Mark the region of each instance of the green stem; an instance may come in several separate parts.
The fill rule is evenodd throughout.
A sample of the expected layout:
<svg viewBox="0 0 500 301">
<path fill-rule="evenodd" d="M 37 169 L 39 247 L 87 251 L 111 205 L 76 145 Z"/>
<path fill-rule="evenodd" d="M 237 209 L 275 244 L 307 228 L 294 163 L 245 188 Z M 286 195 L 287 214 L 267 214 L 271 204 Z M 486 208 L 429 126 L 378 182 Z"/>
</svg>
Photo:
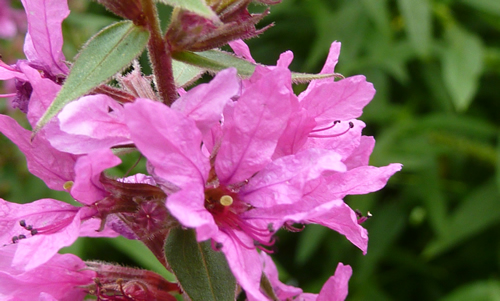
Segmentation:
<svg viewBox="0 0 500 301">
<path fill-rule="evenodd" d="M 157 11 L 153 0 L 142 0 L 142 7 L 151 36 L 148 45 L 149 58 L 151 63 L 156 85 L 161 99 L 166 105 L 170 106 L 177 99 L 177 94 L 173 74 L 171 53 L 167 43 L 163 41 Z"/>
</svg>

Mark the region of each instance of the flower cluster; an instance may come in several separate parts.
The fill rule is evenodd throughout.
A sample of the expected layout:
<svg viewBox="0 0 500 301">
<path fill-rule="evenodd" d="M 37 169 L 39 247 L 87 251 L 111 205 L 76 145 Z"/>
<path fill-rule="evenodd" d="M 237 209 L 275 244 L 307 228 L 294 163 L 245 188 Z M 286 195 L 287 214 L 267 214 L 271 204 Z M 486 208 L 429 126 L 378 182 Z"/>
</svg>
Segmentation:
<svg viewBox="0 0 500 301">
<path fill-rule="evenodd" d="M 257 65 L 250 78 L 240 79 L 235 68 L 228 68 L 217 73 L 209 83 L 201 84 L 187 91 L 179 89 L 180 97 L 170 106 L 163 104 L 135 62 L 133 72 L 116 78 L 122 90 L 133 97 L 127 101 L 94 91 L 66 105 L 59 114 L 34 135 L 8 116 L 0 114 L 0 131 L 17 145 L 25 155 L 30 172 L 42 179 L 52 189 L 66 191 L 78 202 L 76 206 L 50 199 L 43 199 L 24 205 L 13 204 L 0 199 L 0 218 L 1 232 L 0 295 L 10 300 L 81 300 L 88 294 L 97 296 L 99 300 L 176 300 L 170 293 L 182 291 L 183 283 L 173 284 L 151 272 L 92 262 L 84 262 L 72 255 L 57 254 L 60 248 L 71 245 L 79 236 L 121 236 L 142 241 L 166 268 L 171 268 L 163 250 L 170 231 L 178 227 L 194 229 L 197 242 L 210 241 L 212 250 L 224 254 L 231 272 L 249 300 L 344 300 L 347 294 L 347 282 L 353 270 L 341 264 L 317 296 L 279 282 L 276 268 L 268 254 L 272 254 L 278 229 L 299 230 L 294 224 L 319 224 L 338 231 L 366 254 L 368 237 L 359 217 L 342 199 L 347 195 L 368 193 L 381 189 L 401 165 L 393 164 L 383 167 L 368 166 L 368 161 L 376 140 L 361 134 L 365 124 L 358 119 L 365 105 L 374 97 L 375 89 L 363 76 L 354 76 L 337 81 L 327 78 L 313 80 L 298 97 L 292 90 L 292 74 L 288 67 L 293 58 L 292 52 L 285 52 L 274 67 Z M 16 80 L 16 104 L 34 128 L 55 98 L 69 72 L 62 50 L 61 22 L 69 13 L 65 0 L 49 1 L 22 0 L 29 20 L 25 48 L 26 59 L 10 65 L 0 61 L 0 80 Z M 141 174 L 115 179 L 106 175 L 105 170 L 122 163 L 114 149 L 126 148 L 140 152 L 147 160 L 148 175 Z M 211 6 L 228 25 L 242 17 L 249 25 L 239 26 L 240 32 L 251 25 L 250 37 L 259 33 L 253 25 L 259 17 L 251 17 L 245 9 L 250 1 L 236 1 L 233 6 L 211 1 Z M 321 74 L 332 74 L 340 53 L 340 42 L 331 44 L 330 52 Z M 238 57 L 254 62 L 246 45 L 240 39 L 229 43 Z M 193 13 L 179 10 L 177 22 L 181 22 L 189 16 L 199 18 Z M 184 29 L 172 23 L 166 37 Z M 246 36 L 234 30 L 230 39 Z M 217 30 L 228 30 L 222 25 Z M 29 283 L 29 293 L 24 292 Z"/>
</svg>

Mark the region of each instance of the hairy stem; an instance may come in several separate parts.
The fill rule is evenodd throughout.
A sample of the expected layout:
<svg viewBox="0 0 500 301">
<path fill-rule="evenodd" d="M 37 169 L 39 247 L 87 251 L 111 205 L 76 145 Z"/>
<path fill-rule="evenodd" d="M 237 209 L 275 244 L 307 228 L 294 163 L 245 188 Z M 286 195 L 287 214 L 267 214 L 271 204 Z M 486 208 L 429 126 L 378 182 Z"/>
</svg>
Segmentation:
<svg viewBox="0 0 500 301">
<path fill-rule="evenodd" d="M 177 94 L 173 74 L 171 53 L 167 43 L 163 40 L 157 11 L 153 0 L 142 0 L 142 7 L 151 36 L 148 45 L 149 58 L 151 63 L 156 86 L 162 101 L 169 106 L 176 100 Z"/>
</svg>

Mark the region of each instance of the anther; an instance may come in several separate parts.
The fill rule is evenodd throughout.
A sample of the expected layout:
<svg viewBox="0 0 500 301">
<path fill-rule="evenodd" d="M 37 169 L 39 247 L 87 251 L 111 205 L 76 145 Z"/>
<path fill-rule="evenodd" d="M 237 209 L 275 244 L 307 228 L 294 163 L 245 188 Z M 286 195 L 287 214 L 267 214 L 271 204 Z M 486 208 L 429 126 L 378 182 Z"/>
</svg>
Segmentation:
<svg viewBox="0 0 500 301">
<path fill-rule="evenodd" d="M 216 250 L 221 250 L 223 246 L 223 244 L 219 242 L 218 241 L 215 245 Z"/>
<path fill-rule="evenodd" d="M 19 237 L 17 236 L 13 236 L 12 238 L 12 242 L 15 244 L 19 239 Z"/>
<path fill-rule="evenodd" d="M 72 187 L 74 183 L 73 181 L 68 181 L 63 184 L 63 188 L 68 191 L 71 190 Z"/>
<path fill-rule="evenodd" d="M 17 237 L 20 239 L 24 239 L 27 237 L 23 234 L 22 234 Z"/>
<path fill-rule="evenodd" d="M 38 230 L 37 229 L 33 229 L 32 231 L 31 229 L 31 235 L 33 236 L 37 234 L 38 232 Z"/>
<path fill-rule="evenodd" d="M 233 203 L 233 199 L 232 197 L 228 195 L 225 195 L 220 198 L 220 204 L 227 207 L 228 206 L 232 205 Z"/>
<path fill-rule="evenodd" d="M 24 228 L 26 227 L 26 223 L 25 220 L 20 220 L 22 221 L 19 221 L 20 226 Z"/>
<path fill-rule="evenodd" d="M 33 228 L 33 226 L 31 225 L 29 225 L 25 227 L 26 230 L 31 231 Z"/>
</svg>

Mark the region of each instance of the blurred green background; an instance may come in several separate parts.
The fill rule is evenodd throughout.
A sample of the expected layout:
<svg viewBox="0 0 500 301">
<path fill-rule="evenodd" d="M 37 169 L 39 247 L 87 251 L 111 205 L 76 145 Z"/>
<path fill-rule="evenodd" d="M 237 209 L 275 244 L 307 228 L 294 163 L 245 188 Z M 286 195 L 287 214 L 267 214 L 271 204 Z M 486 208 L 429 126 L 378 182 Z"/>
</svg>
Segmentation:
<svg viewBox="0 0 500 301">
<path fill-rule="evenodd" d="M 301 287 L 307 292 L 319 292 L 323 284 L 333 273 L 338 262 L 349 264 L 354 268 L 348 300 L 433 300 L 448 301 L 471 300 L 500 300 L 500 139 L 498 127 L 500 122 L 500 0 L 283 0 L 282 4 L 271 7 L 271 13 L 260 26 L 275 22 L 275 26 L 260 37 L 248 41 L 253 55 L 258 62 L 274 64 L 282 51 L 292 50 L 296 57 L 290 69 L 302 72 L 318 72 L 321 68 L 331 42 L 335 40 L 343 43 L 337 71 L 346 76 L 363 73 L 375 86 L 377 94 L 360 119 L 368 124 L 363 134 L 375 136 L 377 143 L 371 159 L 371 165 L 380 166 L 393 162 L 403 163 L 404 170 L 392 177 L 384 190 L 368 195 L 347 197 L 346 201 L 352 208 L 371 212 L 374 216 L 364 224 L 370 235 L 369 250 L 366 256 L 338 234 L 320 227 L 308 226 L 300 233 L 281 233 L 274 257 L 284 281 Z M 71 202 L 66 194 L 49 191 L 42 182 L 27 173 L 24 158 L 3 135 L 0 139 L 0 197 L 10 201 L 25 203 L 48 196 Z M 132 245 L 123 240 L 97 239 L 81 239 L 65 251 L 75 253 L 85 259 L 100 259 L 153 268 L 164 273 L 154 259 L 144 255 L 140 245 Z M 94 2 L 70 0 L 72 13 L 64 24 L 66 58 L 70 59 L 85 40 L 114 19 Z M 22 57 L 22 37 L 14 41 L 0 41 L 0 50 L 5 60 Z M 0 110 L 21 117 L 1 101 Z M 169 9 L 160 6 L 164 18 L 168 19 Z M 132 162 L 138 157 L 131 155 L 125 159 Z M 256 6 L 254 11 L 263 11 L 262 7 Z M 296 86 L 298 92 L 306 86 Z"/>
</svg>

